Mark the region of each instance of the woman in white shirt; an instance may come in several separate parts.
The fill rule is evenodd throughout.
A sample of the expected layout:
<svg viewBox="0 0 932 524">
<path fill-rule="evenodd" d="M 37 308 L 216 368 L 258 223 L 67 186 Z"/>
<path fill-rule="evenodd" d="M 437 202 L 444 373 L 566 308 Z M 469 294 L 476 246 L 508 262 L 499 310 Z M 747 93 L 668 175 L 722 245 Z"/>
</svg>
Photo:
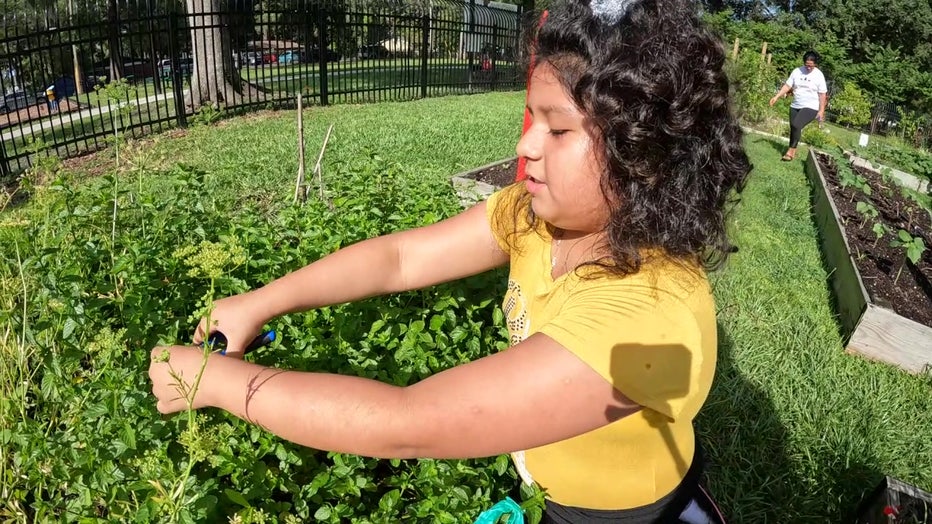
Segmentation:
<svg viewBox="0 0 932 524">
<path fill-rule="evenodd" d="M 821 123 L 824 119 L 824 113 L 827 102 L 827 84 L 824 76 L 818 68 L 819 55 L 814 51 L 808 51 L 803 58 L 804 65 L 794 70 L 776 95 L 769 102 L 771 107 L 781 98 L 792 92 L 793 98 L 790 108 L 790 135 L 789 148 L 782 158 L 783 161 L 790 161 L 794 159 L 803 128 L 817 117 Z"/>
</svg>

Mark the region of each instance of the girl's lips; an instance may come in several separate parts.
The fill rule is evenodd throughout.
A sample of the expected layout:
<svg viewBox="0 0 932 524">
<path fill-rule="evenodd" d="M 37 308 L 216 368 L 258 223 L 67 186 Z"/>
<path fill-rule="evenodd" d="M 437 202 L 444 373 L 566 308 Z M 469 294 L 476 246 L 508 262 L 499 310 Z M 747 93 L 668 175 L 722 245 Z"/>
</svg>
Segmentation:
<svg viewBox="0 0 932 524">
<path fill-rule="evenodd" d="M 529 193 L 533 195 L 539 192 L 545 185 L 545 184 L 530 176 L 525 179 L 526 188 Z"/>
</svg>

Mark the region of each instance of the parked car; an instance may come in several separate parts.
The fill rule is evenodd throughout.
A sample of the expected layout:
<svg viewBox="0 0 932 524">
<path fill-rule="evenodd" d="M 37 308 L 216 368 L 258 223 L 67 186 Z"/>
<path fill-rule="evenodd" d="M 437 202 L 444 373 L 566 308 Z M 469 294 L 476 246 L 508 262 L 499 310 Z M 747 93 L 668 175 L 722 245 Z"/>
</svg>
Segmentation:
<svg viewBox="0 0 932 524">
<path fill-rule="evenodd" d="M 155 76 L 156 72 L 153 67 L 152 60 L 141 58 L 124 57 L 122 71 L 123 78 L 131 82 L 142 80 Z M 106 84 L 110 82 L 110 64 L 109 60 L 104 60 L 94 63 L 90 73 L 87 76 L 85 80 L 85 87 L 91 89 L 96 85 L 101 84 Z"/>
<path fill-rule="evenodd" d="M 298 50 L 288 50 L 278 56 L 277 63 L 282 64 L 286 64 L 303 63 L 307 61 L 305 57 L 303 52 Z"/>
<path fill-rule="evenodd" d="M 252 51 L 244 53 L 243 60 L 244 64 L 248 66 L 258 66 L 263 64 L 263 57 L 262 53 Z"/>
<path fill-rule="evenodd" d="M 5 114 L 16 111 L 27 107 L 37 101 L 30 102 L 29 98 L 24 91 L 18 91 L 3 96 L 0 100 L 0 114 Z"/>
<path fill-rule="evenodd" d="M 278 55 L 274 53 L 269 52 L 262 55 L 262 60 L 263 64 L 274 64 L 278 63 Z"/>
<path fill-rule="evenodd" d="M 194 66 L 192 58 L 183 58 L 178 60 L 178 65 L 179 71 L 183 78 L 188 78 L 192 75 Z M 172 79 L 172 59 L 161 59 L 158 66 L 160 79 Z"/>
<path fill-rule="evenodd" d="M 362 59 L 381 59 L 390 57 L 390 53 L 382 44 L 372 44 L 368 45 L 362 46 L 359 51 L 358 57 Z"/>
<path fill-rule="evenodd" d="M 327 62 L 336 62 L 342 60 L 342 55 L 339 53 L 330 49 L 324 49 L 323 55 Z M 307 53 L 307 61 L 312 62 L 319 62 L 321 55 L 321 51 L 317 48 L 311 48 Z"/>
</svg>

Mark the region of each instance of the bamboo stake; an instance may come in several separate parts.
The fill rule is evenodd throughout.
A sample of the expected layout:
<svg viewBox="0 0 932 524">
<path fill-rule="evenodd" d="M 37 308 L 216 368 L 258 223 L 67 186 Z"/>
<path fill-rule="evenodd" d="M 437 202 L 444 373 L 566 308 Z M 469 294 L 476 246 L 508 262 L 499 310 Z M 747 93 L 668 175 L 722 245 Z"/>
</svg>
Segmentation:
<svg viewBox="0 0 932 524">
<path fill-rule="evenodd" d="M 302 94 L 299 90 L 297 94 L 297 113 L 298 141 L 298 160 L 299 164 L 295 192 L 294 201 L 296 204 L 301 194 L 301 188 L 304 184 L 305 176 L 305 157 L 304 153 L 305 147 L 303 121 Z M 301 200 L 306 200 L 306 197 Z"/>
<path fill-rule="evenodd" d="M 761 54 L 761 61 L 764 61 L 766 57 L 767 47 L 767 41 L 763 42 Z"/>
<path fill-rule="evenodd" d="M 739 50 L 739 39 L 737 36 L 734 41 L 732 53 L 732 57 L 733 59 L 737 59 Z"/>
<path fill-rule="evenodd" d="M 324 201 L 324 185 L 322 179 L 322 169 L 321 164 L 324 153 L 333 129 L 333 124 L 330 124 L 316 163 L 314 169 L 314 173 L 316 173 L 319 190 L 319 194 L 321 201 Z"/>
<path fill-rule="evenodd" d="M 770 65 L 771 65 L 772 61 L 772 53 L 768 53 L 767 56 L 767 64 Z"/>
</svg>

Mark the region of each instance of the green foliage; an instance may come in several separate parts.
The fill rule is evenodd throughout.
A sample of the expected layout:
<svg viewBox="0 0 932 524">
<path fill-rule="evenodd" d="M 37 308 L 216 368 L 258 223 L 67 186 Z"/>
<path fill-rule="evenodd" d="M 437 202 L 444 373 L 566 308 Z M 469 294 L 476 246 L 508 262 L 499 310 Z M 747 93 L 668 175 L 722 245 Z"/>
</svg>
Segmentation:
<svg viewBox="0 0 932 524">
<path fill-rule="evenodd" d="M 839 123 L 859 127 L 867 125 L 871 119 L 871 111 L 872 105 L 865 97 L 859 88 L 850 82 L 844 84 L 843 89 L 835 94 L 829 102 L 830 109 L 836 116 Z"/>
<path fill-rule="evenodd" d="M 867 148 L 858 148 L 858 155 L 883 164 L 896 168 L 932 182 L 932 153 L 914 149 L 900 142 L 889 140 L 884 142 L 878 141 L 872 141 Z"/>
<path fill-rule="evenodd" d="M 856 206 L 856 211 L 863 216 L 862 223 L 862 228 L 868 219 L 869 220 L 873 219 L 877 217 L 879 213 L 875 206 L 874 206 L 868 202 L 863 201 L 859 201 Z"/>
<path fill-rule="evenodd" d="M 837 152 L 830 152 L 834 158 L 838 172 L 839 183 L 843 187 L 853 187 L 865 195 L 869 197 L 872 193 L 872 189 L 867 180 L 862 176 L 858 174 L 852 169 L 848 160 L 844 156 L 844 152 L 839 148 Z"/>
<path fill-rule="evenodd" d="M 728 65 L 730 78 L 735 87 L 734 94 L 740 117 L 748 123 L 757 123 L 764 122 L 773 113 L 768 103 L 775 91 L 773 85 L 777 74 L 772 66 L 761 60 L 760 55 L 749 52 L 741 52 L 736 60 L 730 61 Z"/>
<path fill-rule="evenodd" d="M 291 444 L 223 413 L 205 412 L 193 422 L 182 417 L 162 420 L 153 409 L 145 373 L 152 345 L 187 340 L 201 311 L 193 311 L 212 290 L 221 297 L 248 290 L 345 245 L 380 234 L 430 223 L 456 212 L 458 205 L 449 186 L 417 176 L 411 169 L 373 155 L 335 169 L 330 186 L 334 209 L 315 201 L 268 216 L 256 209 L 227 205 L 228 193 L 205 173 L 182 165 L 151 173 L 160 188 L 129 192 L 125 184 L 117 185 L 123 226 L 111 242 L 109 178 L 76 187 L 62 178 L 50 186 L 47 207 L 28 214 L 28 220 L 0 230 L 0 242 L 21 252 L 0 265 L 4 294 L 3 323 L 26 335 L 22 350 L 13 338 L 4 339 L 4 351 L 27 355 L 17 369 L 31 377 L 21 389 L 5 389 L 3 397 L 18 403 L 4 410 L 0 440 L 8 453 L 2 456 L 6 509 L 31 505 L 39 521 L 70 520 L 70 515 L 94 515 L 105 520 L 128 522 L 199 522 L 225 520 L 228 515 L 249 522 L 400 522 L 458 522 L 494 504 L 512 489 L 517 479 L 506 456 L 476 461 L 388 461 L 316 451 Z M 349 374 L 405 385 L 507 346 L 498 300 L 506 276 L 496 273 L 430 289 L 283 317 L 273 325 L 283 341 L 256 358 L 284 367 Z"/>
<path fill-rule="evenodd" d="M 922 254 L 926 249 L 922 236 L 912 236 L 908 231 L 900 229 L 897 233 L 897 235 L 890 243 L 890 247 L 900 247 L 904 252 L 905 258 L 904 262 L 900 267 L 894 280 L 894 284 L 897 282 L 906 260 L 910 261 L 914 264 L 918 264 Z"/>
<path fill-rule="evenodd" d="M 199 125 L 210 126 L 223 117 L 223 111 L 214 104 L 210 103 L 199 106 L 190 120 L 193 125 Z"/>
<path fill-rule="evenodd" d="M 898 133 L 904 141 L 913 147 L 918 148 L 922 146 L 922 133 L 932 125 L 932 121 L 928 115 L 923 115 L 917 112 L 902 108 L 899 112 L 900 116 Z"/>
<path fill-rule="evenodd" d="M 812 123 L 804 128 L 802 133 L 801 140 L 805 143 L 817 148 L 822 149 L 831 146 L 837 145 L 837 143 L 833 137 L 815 123 Z"/>
</svg>

